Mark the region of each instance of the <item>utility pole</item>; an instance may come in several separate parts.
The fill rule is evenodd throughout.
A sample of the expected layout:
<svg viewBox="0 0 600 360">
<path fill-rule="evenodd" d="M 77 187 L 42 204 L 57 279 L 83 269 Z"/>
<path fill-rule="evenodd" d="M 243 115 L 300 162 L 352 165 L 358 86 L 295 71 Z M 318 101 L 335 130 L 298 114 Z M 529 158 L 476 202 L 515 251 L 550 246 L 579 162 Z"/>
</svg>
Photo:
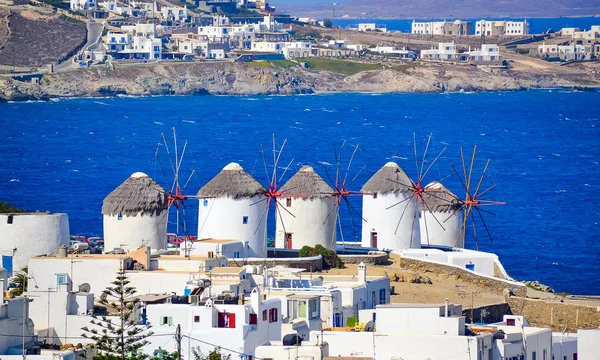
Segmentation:
<svg viewBox="0 0 600 360">
<path fill-rule="evenodd" d="M 180 324 L 178 324 L 176 330 L 175 339 L 177 343 L 177 352 L 178 360 L 180 360 L 182 359 L 181 348 L 181 340 L 182 342 L 181 329 Z"/>
</svg>

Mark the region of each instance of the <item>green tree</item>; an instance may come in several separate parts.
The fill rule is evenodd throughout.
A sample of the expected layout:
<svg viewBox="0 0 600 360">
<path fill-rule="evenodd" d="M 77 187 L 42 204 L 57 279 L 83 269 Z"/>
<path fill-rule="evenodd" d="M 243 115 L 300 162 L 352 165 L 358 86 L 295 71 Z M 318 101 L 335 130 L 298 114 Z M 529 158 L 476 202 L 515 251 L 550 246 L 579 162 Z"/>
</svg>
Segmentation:
<svg viewBox="0 0 600 360">
<path fill-rule="evenodd" d="M 324 27 L 329 28 L 333 27 L 333 22 L 329 19 L 325 18 L 324 20 L 323 18 L 323 23 Z"/>
<path fill-rule="evenodd" d="M 26 290 L 28 286 L 28 278 L 29 280 L 28 271 L 28 267 L 24 267 L 23 269 L 12 278 L 12 282 L 16 284 L 17 286 L 18 287 L 12 289 L 11 291 L 11 295 L 14 296 L 19 296 L 23 294 Z"/>
<path fill-rule="evenodd" d="M 149 342 L 145 339 L 153 334 L 150 330 L 151 324 L 139 325 L 132 319 L 139 299 L 134 298 L 136 291 L 134 287 L 129 286 L 130 282 L 127 277 L 125 270 L 121 269 L 117 274 L 115 281 L 111 282 L 112 286 L 107 287 L 103 292 L 100 302 L 108 308 L 114 309 L 118 318 L 116 322 L 106 316 L 94 316 L 90 323 L 95 326 L 91 328 L 84 327 L 82 336 L 94 340 L 94 345 L 100 352 L 93 360 L 115 360 L 119 359 L 140 360 L 148 356 L 141 354 L 139 350 Z"/>
<path fill-rule="evenodd" d="M 18 208 L 6 202 L 2 201 L 0 201 L 0 213 L 21 213 L 25 212 L 25 210 L 20 208 Z"/>
<path fill-rule="evenodd" d="M 196 348 L 192 348 L 192 352 L 194 359 L 195 360 L 231 360 L 231 354 L 225 355 L 221 353 L 221 348 L 217 347 L 210 351 L 208 355 L 203 355 L 199 347 L 194 347 Z"/>
</svg>

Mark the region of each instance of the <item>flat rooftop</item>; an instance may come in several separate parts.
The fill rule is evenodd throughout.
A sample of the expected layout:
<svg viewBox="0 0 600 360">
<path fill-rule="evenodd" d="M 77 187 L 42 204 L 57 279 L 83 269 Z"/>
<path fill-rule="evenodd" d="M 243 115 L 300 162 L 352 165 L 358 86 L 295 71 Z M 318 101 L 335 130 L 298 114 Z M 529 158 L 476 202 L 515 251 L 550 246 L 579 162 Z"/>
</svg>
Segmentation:
<svg viewBox="0 0 600 360">
<path fill-rule="evenodd" d="M 443 307 L 446 305 L 444 304 L 430 304 L 410 303 L 390 303 L 386 304 L 383 304 L 375 306 L 378 308 L 438 308 Z M 448 305 L 452 305 L 454 304 L 450 304 Z"/>
<path fill-rule="evenodd" d="M 200 239 L 194 242 L 195 243 L 223 243 L 238 242 L 242 242 L 241 240 L 229 239 L 217 239 L 210 238 L 206 239 Z"/>
<path fill-rule="evenodd" d="M 218 274 L 234 274 L 238 275 L 246 269 L 243 267 L 217 267 L 205 273 Z"/>
</svg>

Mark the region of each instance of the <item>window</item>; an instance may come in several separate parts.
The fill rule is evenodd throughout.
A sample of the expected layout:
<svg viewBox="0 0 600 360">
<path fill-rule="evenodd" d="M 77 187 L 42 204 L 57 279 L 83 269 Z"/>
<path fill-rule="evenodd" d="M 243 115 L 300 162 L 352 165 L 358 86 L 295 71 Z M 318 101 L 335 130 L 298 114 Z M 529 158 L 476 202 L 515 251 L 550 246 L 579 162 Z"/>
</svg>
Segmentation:
<svg viewBox="0 0 600 360">
<path fill-rule="evenodd" d="M 14 215 L 8 215 L 7 220 L 7 224 L 13 224 L 13 221 Z"/>
<path fill-rule="evenodd" d="M 269 311 L 269 321 L 270 323 L 277 322 L 278 320 L 278 309 L 276 308 L 271 308 Z"/>
<path fill-rule="evenodd" d="M 532 352 L 532 356 L 531 360 L 537 360 L 537 355 L 535 351 Z"/>
<path fill-rule="evenodd" d="M 380 289 L 379 294 L 379 304 L 385 304 L 386 302 L 386 289 Z"/>
<path fill-rule="evenodd" d="M 173 321 L 173 318 L 169 316 L 164 316 L 160 318 L 160 325 L 172 325 Z"/>
<path fill-rule="evenodd" d="M 257 314 L 249 314 L 249 324 L 252 325 L 256 325 L 257 323 Z"/>
<path fill-rule="evenodd" d="M 377 193 L 373 193 L 373 199 L 377 199 L 377 195 L 379 195 Z"/>
<path fill-rule="evenodd" d="M 286 201 L 286 207 L 291 207 L 292 203 L 292 198 L 287 198 Z"/>
<path fill-rule="evenodd" d="M 267 310 L 263 310 L 262 316 L 262 320 L 265 321 L 267 321 Z"/>
<path fill-rule="evenodd" d="M 506 324 L 507 322 L 507 326 L 515 326 L 515 319 L 507 319 Z"/>
<path fill-rule="evenodd" d="M 243 216 L 242 222 L 244 225 L 248 224 L 248 216 Z"/>
<path fill-rule="evenodd" d="M 235 313 L 218 312 L 218 327 L 221 328 L 235 328 Z"/>
<path fill-rule="evenodd" d="M 65 274 L 57 274 L 56 276 L 56 280 L 57 288 L 60 285 L 67 284 L 67 275 Z"/>
<path fill-rule="evenodd" d="M 204 207 L 208 206 L 208 201 L 209 200 L 205 199 L 203 201 L 203 206 L 206 206 Z"/>
<path fill-rule="evenodd" d="M 120 212 L 118 215 L 118 220 L 122 220 L 123 218 L 122 214 Z"/>
<path fill-rule="evenodd" d="M 548 360 L 547 357 L 547 349 L 543 349 L 543 360 Z"/>
<path fill-rule="evenodd" d="M 194 323 L 199 323 L 200 321 L 200 316 L 196 315 L 194 317 Z"/>
</svg>

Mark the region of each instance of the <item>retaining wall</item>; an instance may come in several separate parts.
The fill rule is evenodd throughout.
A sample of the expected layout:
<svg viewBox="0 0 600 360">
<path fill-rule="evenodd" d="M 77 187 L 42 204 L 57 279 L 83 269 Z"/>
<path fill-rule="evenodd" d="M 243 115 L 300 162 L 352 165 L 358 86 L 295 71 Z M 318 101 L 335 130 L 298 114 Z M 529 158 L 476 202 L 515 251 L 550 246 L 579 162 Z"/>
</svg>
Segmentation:
<svg viewBox="0 0 600 360">
<path fill-rule="evenodd" d="M 338 254 L 339 258 L 346 264 L 360 264 L 361 262 L 367 265 L 386 265 L 389 260 L 389 255 L 384 252 L 376 254 L 354 255 L 348 255 Z"/>
<path fill-rule="evenodd" d="M 228 259 L 228 266 L 263 265 L 269 267 L 282 266 L 292 268 L 302 268 L 313 272 L 322 270 L 323 259 L 321 255 L 316 255 L 318 256 L 298 258 L 300 257 L 290 258 L 258 258 L 236 259 Z"/>
<path fill-rule="evenodd" d="M 399 263 L 400 267 L 420 271 L 430 271 L 439 274 L 445 274 L 454 279 L 459 280 L 479 286 L 491 292 L 502 295 L 505 289 L 509 289 L 515 296 L 520 296 L 524 297 L 526 294 L 526 287 L 522 284 L 498 278 L 481 275 L 469 270 L 452 265 L 409 258 L 399 257 Z"/>
</svg>

